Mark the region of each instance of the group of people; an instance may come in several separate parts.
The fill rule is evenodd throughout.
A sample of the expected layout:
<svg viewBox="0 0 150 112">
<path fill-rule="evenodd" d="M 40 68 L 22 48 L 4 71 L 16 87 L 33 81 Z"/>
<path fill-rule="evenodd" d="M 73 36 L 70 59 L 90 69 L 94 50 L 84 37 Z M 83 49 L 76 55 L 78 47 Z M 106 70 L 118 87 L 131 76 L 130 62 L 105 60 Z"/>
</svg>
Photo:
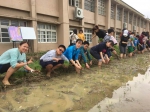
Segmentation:
<svg viewBox="0 0 150 112">
<path fill-rule="evenodd" d="M 108 29 L 107 33 L 102 30 L 96 25 L 92 30 L 93 31 L 93 35 L 91 39 L 95 38 L 97 36 L 100 40 L 98 44 L 88 49 L 90 45 L 88 41 L 85 41 L 85 37 L 82 30 L 79 31 L 79 34 L 77 34 L 77 30 L 74 30 L 72 34 L 70 36 L 70 44 L 68 48 L 67 48 L 63 45 L 59 45 L 57 49 L 55 49 L 51 50 L 46 53 L 39 59 L 39 64 L 43 67 L 41 68 L 46 69 L 47 73 L 45 76 L 50 77 L 52 72 L 53 72 L 58 68 L 62 66 L 66 68 L 67 68 L 64 64 L 65 62 L 70 63 L 70 65 L 74 66 L 77 73 L 80 73 L 82 69 L 82 59 L 85 66 L 88 70 L 92 64 L 92 57 L 93 57 L 98 60 L 98 66 L 101 67 L 103 63 L 108 64 L 112 55 L 112 53 L 119 59 L 125 57 L 126 57 L 126 51 L 128 50 L 130 58 L 138 49 L 139 53 L 143 53 L 146 47 L 149 51 L 150 46 L 150 42 L 145 32 L 144 33 L 143 31 L 141 36 L 135 36 L 135 32 L 129 32 L 128 30 L 124 29 L 122 32 L 119 44 L 120 52 L 120 57 L 117 53 L 114 47 L 118 43 L 116 39 L 113 35 L 114 35 L 114 30 L 112 29 Z M 27 70 L 31 72 L 32 72 L 36 71 L 34 70 L 27 65 L 33 62 L 31 58 L 29 61 L 26 61 L 26 54 L 24 54 L 28 51 L 28 47 L 29 47 L 27 42 L 23 41 L 24 42 L 21 42 L 18 48 L 9 49 L 0 56 L 0 72 L 1 74 L 6 72 L 5 76 L 2 82 L 3 82 L 4 85 L 11 85 L 9 81 L 9 77 L 16 71 L 20 68 L 23 67 Z"/>
</svg>

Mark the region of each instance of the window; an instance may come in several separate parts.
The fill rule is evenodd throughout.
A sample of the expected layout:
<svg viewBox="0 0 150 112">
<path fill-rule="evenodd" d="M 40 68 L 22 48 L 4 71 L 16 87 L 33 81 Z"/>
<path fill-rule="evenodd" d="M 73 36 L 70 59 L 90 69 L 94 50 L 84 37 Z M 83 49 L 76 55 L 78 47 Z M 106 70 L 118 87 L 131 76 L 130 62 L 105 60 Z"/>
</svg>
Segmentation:
<svg viewBox="0 0 150 112">
<path fill-rule="evenodd" d="M 134 19 L 133 23 L 136 27 L 136 17 L 134 15 Z"/>
<path fill-rule="evenodd" d="M 57 41 L 57 37 L 56 26 L 55 25 L 47 24 L 40 24 L 42 23 L 38 24 L 38 42 L 47 43 L 56 43 Z"/>
<path fill-rule="evenodd" d="M 25 21 L 14 20 L 4 19 L 0 19 L 0 42 L 2 43 L 6 43 L 11 42 L 8 31 L 8 27 L 11 25 L 12 26 L 25 26 L 23 27 L 27 26 L 27 22 Z"/>
<path fill-rule="evenodd" d="M 140 18 L 138 18 L 137 25 L 139 28 L 140 24 Z"/>
<path fill-rule="evenodd" d="M 105 14 L 106 5 L 105 4 L 105 0 L 98 0 L 98 12 L 99 14 L 104 16 Z"/>
<path fill-rule="evenodd" d="M 84 6 L 85 5 L 84 7 L 85 9 L 90 11 L 93 12 L 95 11 L 95 0 L 85 0 Z"/>
<path fill-rule="evenodd" d="M 85 29 L 84 32 L 86 42 L 87 40 L 90 44 L 92 41 L 91 42 L 92 35 L 92 30 L 90 29 Z"/>
<path fill-rule="evenodd" d="M 124 12 L 124 22 L 127 23 L 127 12 Z"/>
<path fill-rule="evenodd" d="M 146 20 L 144 23 L 144 28 L 146 28 Z"/>
<path fill-rule="evenodd" d="M 132 24 L 132 14 L 129 14 L 129 24 Z"/>
<path fill-rule="evenodd" d="M 143 28 L 143 20 L 141 20 L 141 28 Z"/>
<path fill-rule="evenodd" d="M 117 8 L 117 20 L 121 21 L 121 9 Z"/>
<path fill-rule="evenodd" d="M 69 0 L 69 5 L 72 6 L 79 7 L 79 0 Z"/>
<path fill-rule="evenodd" d="M 114 5 L 111 5 L 111 19 L 115 19 L 115 9 Z"/>
</svg>

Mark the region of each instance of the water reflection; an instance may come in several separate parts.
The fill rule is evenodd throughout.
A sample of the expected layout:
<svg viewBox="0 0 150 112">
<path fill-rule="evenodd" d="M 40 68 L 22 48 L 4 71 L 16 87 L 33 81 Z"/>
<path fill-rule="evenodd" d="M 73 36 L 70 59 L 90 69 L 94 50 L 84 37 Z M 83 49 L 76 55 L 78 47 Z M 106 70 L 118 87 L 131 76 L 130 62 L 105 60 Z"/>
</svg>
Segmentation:
<svg viewBox="0 0 150 112">
<path fill-rule="evenodd" d="M 89 112 L 150 112 L 150 99 L 149 101 L 150 95 L 150 67 L 145 74 L 145 75 L 138 74 L 138 77 L 134 77 L 133 80 L 134 81 L 129 81 L 121 87 L 113 92 L 113 97 L 111 98 L 106 98 L 98 104 L 92 108 Z"/>
</svg>

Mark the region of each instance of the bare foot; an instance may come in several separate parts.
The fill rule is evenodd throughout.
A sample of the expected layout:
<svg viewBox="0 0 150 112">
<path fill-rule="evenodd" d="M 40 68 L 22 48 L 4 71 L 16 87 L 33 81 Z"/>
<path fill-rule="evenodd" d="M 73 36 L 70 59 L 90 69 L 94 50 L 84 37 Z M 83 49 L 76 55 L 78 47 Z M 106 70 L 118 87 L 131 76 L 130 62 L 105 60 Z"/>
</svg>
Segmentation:
<svg viewBox="0 0 150 112">
<path fill-rule="evenodd" d="M 3 80 L 2 83 L 5 85 L 11 85 L 7 79 L 7 81 Z"/>
<path fill-rule="evenodd" d="M 52 72 L 57 75 L 60 74 L 54 70 Z"/>
<path fill-rule="evenodd" d="M 49 72 L 45 75 L 50 78 L 51 74 L 51 72 L 50 74 Z"/>
</svg>

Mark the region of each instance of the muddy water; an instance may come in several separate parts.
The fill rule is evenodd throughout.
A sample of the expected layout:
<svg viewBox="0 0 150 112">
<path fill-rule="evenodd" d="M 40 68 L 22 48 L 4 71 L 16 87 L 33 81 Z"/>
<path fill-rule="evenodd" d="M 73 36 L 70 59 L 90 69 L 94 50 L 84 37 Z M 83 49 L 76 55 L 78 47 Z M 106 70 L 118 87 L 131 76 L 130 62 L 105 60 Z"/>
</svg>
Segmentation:
<svg viewBox="0 0 150 112">
<path fill-rule="evenodd" d="M 89 112 L 150 112 L 150 99 L 149 101 L 150 95 L 150 67 L 145 74 L 145 75 L 138 74 L 138 76 L 133 78 L 133 81 L 130 81 L 126 83 L 127 84 L 123 86 L 113 92 L 113 94 L 112 98 L 106 98 L 91 109 Z"/>
<path fill-rule="evenodd" d="M 127 82 L 133 80 L 133 77 L 137 77 L 138 73 L 145 73 L 145 72 L 148 68 L 149 62 L 150 60 L 149 53 L 146 53 L 142 55 L 138 55 L 132 58 L 128 59 L 124 59 L 120 61 L 116 60 L 112 60 L 110 64 L 108 65 L 103 65 L 101 70 L 96 67 L 94 67 L 90 70 L 83 70 L 83 72 L 81 76 L 71 72 L 72 73 L 61 73 L 61 75 L 53 78 L 49 80 L 41 80 L 41 82 L 37 83 L 33 82 L 28 84 L 24 83 L 21 85 L 10 88 L 5 92 L 0 92 L 0 112 L 71 112 L 86 112 L 103 100 L 107 97 L 108 98 L 112 98 L 113 94 L 114 94 L 113 91 L 116 90 L 123 85 L 126 85 Z M 136 94 L 142 93 L 143 91 L 139 90 Z M 123 96 L 120 96 L 120 100 L 122 101 Z M 134 99 L 134 101 L 135 101 L 139 99 Z M 136 86 L 139 84 L 138 82 Z M 132 100 L 132 98 L 130 99 L 128 100 Z M 128 90 L 127 93 L 125 94 L 128 94 Z M 118 111 L 121 112 L 123 111 Z"/>
</svg>

